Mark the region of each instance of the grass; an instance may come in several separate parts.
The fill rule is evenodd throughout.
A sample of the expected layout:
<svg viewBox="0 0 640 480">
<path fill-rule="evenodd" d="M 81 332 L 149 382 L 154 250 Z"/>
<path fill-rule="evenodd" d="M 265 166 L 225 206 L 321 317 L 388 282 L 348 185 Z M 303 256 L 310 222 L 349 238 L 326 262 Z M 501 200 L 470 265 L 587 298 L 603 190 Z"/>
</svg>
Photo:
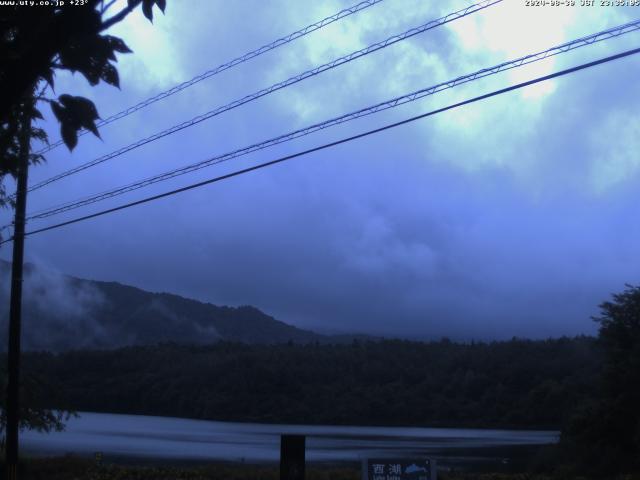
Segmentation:
<svg viewBox="0 0 640 480">
<path fill-rule="evenodd" d="M 21 466 L 20 473 L 20 480 L 168 480 L 279 480 L 279 469 L 277 465 L 263 465 L 220 463 L 203 465 L 181 466 L 135 465 L 114 464 L 96 465 L 95 461 L 74 456 L 47 458 L 32 458 L 24 461 Z M 360 480 L 360 469 L 355 467 L 335 466 L 329 466 L 308 467 L 306 480 Z"/>
<path fill-rule="evenodd" d="M 261 465 L 229 463 L 219 463 L 202 465 L 169 466 L 112 464 L 98 465 L 92 460 L 75 456 L 47 458 L 30 458 L 23 461 L 20 471 L 20 480 L 279 480 L 279 469 L 277 465 L 269 464 Z M 505 474 L 501 473 L 439 473 L 438 480 L 584 480 L 574 476 L 558 474 L 552 476 L 524 473 Z M 315 464 L 307 467 L 306 480 L 361 480 L 360 468 L 356 465 L 331 465 Z M 620 477 L 616 480 L 640 480 L 640 475 Z"/>
</svg>

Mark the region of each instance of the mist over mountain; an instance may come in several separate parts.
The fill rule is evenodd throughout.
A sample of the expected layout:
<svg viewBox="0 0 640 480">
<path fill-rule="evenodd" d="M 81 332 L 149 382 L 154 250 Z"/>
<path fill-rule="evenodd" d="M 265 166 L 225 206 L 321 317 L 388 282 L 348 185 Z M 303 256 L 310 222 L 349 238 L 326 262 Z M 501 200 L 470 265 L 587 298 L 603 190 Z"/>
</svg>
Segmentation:
<svg viewBox="0 0 640 480">
<path fill-rule="evenodd" d="M 149 345 L 167 342 L 205 345 L 220 341 L 232 341 L 250 344 L 305 343 L 313 342 L 328 343 L 343 343 L 356 337 L 347 335 L 324 335 L 294 327 L 277 320 L 252 306 L 231 307 L 214 305 L 166 293 L 154 293 L 118 283 L 87 280 L 61 274 L 30 264 L 24 264 L 22 343 L 24 350 L 45 350 L 58 351 L 83 348 L 114 348 L 133 345 Z M 1 348 L 5 350 L 7 330 L 11 264 L 0 260 L 0 330 Z"/>
</svg>

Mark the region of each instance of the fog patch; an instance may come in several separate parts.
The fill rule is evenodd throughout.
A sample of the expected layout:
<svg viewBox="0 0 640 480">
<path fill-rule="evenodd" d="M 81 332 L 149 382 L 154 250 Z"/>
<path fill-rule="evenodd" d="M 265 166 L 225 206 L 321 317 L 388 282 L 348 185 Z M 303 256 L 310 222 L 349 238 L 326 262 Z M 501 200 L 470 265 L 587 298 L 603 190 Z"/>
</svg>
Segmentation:
<svg viewBox="0 0 640 480">
<path fill-rule="evenodd" d="M 107 340 L 108 336 L 107 328 L 94 320 L 93 313 L 97 309 L 103 308 L 106 300 L 103 294 L 87 282 L 71 278 L 52 270 L 41 267 L 36 268 L 30 264 L 25 264 L 24 272 L 23 291 L 22 346 L 23 350 L 58 350 L 71 343 L 80 348 L 94 346 Z M 6 350 L 6 338 L 8 325 L 11 272 L 10 264 L 4 262 L 0 269 L 0 320 L 0 336 L 3 340 L 1 348 Z"/>
</svg>

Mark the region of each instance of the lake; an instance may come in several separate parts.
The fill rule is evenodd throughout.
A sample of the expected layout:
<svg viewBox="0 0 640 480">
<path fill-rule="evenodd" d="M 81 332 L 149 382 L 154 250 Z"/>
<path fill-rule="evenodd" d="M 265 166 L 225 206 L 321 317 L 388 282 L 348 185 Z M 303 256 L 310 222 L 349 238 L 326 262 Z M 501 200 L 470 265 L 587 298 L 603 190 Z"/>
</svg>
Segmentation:
<svg viewBox="0 0 640 480">
<path fill-rule="evenodd" d="M 279 436 L 283 434 L 307 434 L 307 459 L 313 462 L 358 462 L 365 456 L 427 456 L 438 459 L 441 464 L 490 463 L 507 463 L 539 446 L 556 442 L 559 436 L 557 431 L 533 431 L 443 428 L 376 427 L 257 424 L 208 421 L 177 418 L 80 412 L 79 417 L 68 420 L 66 431 L 46 434 L 27 432 L 21 433 L 21 447 L 24 452 L 39 455 L 62 455 L 68 453 L 91 456 L 96 452 L 103 452 L 105 461 L 130 457 L 143 460 L 173 462 L 178 461 L 237 461 L 253 463 L 278 461 L 279 455 Z"/>
</svg>

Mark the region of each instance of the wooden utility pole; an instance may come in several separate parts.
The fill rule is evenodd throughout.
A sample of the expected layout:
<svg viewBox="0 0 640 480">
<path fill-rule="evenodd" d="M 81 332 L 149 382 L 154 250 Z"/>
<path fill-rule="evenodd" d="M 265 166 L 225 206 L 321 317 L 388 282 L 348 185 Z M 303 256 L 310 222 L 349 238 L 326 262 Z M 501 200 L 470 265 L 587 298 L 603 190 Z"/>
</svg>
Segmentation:
<svg viewBox="0 0 640 480">
<path fill-rule="evenodd" d="M 28 169 L 30 150 L 30 142 L 31 120 L 28 105 L 25 105 L 21 121 L 19 162 L 17 172 L 17 185 L 14 226 L 10 307 L 8 345 L 8 367 L 6 445 L 6 480 L 16 480 L 18 476 L 19 440 L 19 401 L 21 341 L 21 316 L 23 273 L 24 241 Z"/>
<path fill-rule="evenodd" d="M 280 462 L 280 480 L 305 480 L 305 449 L 306 437 L 303 435 L 281 435 Z"/>
</svg>

